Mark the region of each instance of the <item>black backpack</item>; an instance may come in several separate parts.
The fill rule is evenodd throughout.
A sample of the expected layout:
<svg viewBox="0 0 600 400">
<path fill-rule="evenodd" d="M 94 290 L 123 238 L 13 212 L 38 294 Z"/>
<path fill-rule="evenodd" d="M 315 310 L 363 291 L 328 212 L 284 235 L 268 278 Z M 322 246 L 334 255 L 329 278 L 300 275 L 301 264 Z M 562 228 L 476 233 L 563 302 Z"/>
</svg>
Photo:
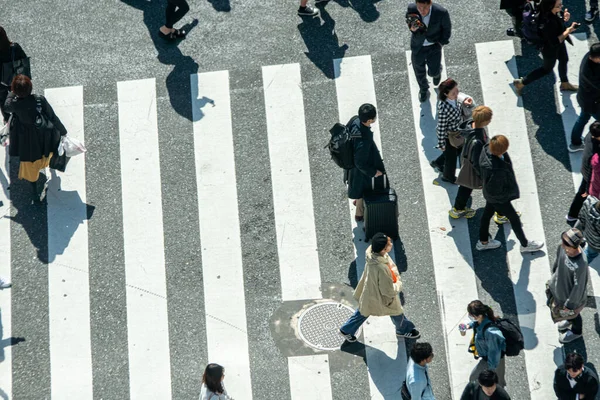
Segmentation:
<svg viewBox="0 0 600 400">
<path fill-rule="evenodd" d="M 524 349 L 524 340 L 523 335 L 519 327 L 509 320 L 504 318 L 499 318 L 491 323 L 486 325 L 483 329 L 482 334 L 485 334 L 485 332 L 490 326 L 494 326 L 499 329 L 502 333 L 504 337 L 506 342 L 506 346 L 505 355 L 511 357 L 519 355 L 520 351 Z"/>
<path fill-rule="evenodd" d="M 542 36 L 543 22 L 541 21 L 541 17 L 535 1 L 533 1 L 526 4 L 523 11 L 522 30 L 523 37 L 531 44 L 541 47 L 544 41 Z"/>
<path fill-rule="evenodd" d="M 354 168 L 354 139 L 362 137 L 359 135 L 353 135 L 349 126 L 344 125 L 340 123 L 336 123 L 330 130 L 331 136 L 329 143 L 324 148 L 328 148 L 332 159 L 339 167 L 348 170 Z M 352 119 L 349 124 L 350 125 L 355 121 Z"/>
</svg>

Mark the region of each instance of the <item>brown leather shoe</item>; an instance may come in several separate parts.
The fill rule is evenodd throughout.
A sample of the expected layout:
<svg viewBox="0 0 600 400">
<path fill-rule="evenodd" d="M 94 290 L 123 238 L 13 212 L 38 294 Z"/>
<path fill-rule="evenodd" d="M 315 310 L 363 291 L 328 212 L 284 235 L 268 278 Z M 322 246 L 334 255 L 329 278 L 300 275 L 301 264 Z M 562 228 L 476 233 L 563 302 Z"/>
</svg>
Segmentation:
<svg viewBox="0 0 600 400">
<path fill-rule="evenodd" d="M 578 86 L 576 85 L 574 85 L 569 82 L 562 82 L 560 86 L 560 90 L 563 91 L 576 91 L 578 90 Z"/>
<path fill-rule="evenodd" d="M 525 85 L 522 78 L 518 78 L 520 79 L 515 79 L 513 82 L 516 92 L 517 95 L 520 96 L 522 95 L 522 91 L 525 86 Z"/>
</svg>

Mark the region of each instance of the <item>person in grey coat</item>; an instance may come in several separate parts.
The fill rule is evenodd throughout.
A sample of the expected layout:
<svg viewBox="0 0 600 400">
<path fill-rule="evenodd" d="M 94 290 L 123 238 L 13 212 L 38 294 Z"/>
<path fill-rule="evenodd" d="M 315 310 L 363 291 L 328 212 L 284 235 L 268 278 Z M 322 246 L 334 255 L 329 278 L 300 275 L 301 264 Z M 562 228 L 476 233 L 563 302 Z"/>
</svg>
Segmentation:
<svg viewBox="0 0 600 400">
<path fill-rule="evenodd" d="M 583 240 L 583 233 L 578 229 L 572 228 L 561 235 L 562 241 L 558 247 L 552 275 L 547 285 L 551 295 L 550 300 L 551 315 L 554 322 L 558 324 L 558 329 L 561 333 L 558 340 L 562 343 L 568 343 L 580 338 L 582 334 L 582 319 L 580 313 L 587 302 L 588 265 L 587 260 L 580 247 Z"/>
<path fill-rule="evenodd" d="M 575 224 L 582 206 L 585 200 L 591 180 L 592 173 L 591 160 L 594 154 L 600 152 L 600 122 L 597 121 L 591 124 L 589 133 L 584 140 L 584 148 L 582 156 L 581 167 L 582 181 L 578 190 L 574 197 L 566 218 L 567 222 L 571 224 Z"/>
<path fill-rule="evenodd" d="M 347 124 L 353 136 L 361 136 L 353 139 L 354 151 L 354 161 L 355 167 L 347 171 L 348 197 L 355 200 L 356 209 L 355 218 L 357 222 L 363 221 L 364 217 L 364 211 L 363 198 L 364 192 L 372 185 L 372 178 L 381 176 L 385 171 L 383 161 L 380 153 L 373 139 L 373 133 L 370 128 L 375 121 L 377 116 L 375 107 L 370 104 L 362 104 L 359 109 L 358 116 L 354 116 Z"/>
<path fill-rule="evenodd" d="M 584 250 L 589 265 L 600 253 L 600 201 L 595 197 L 591 195 L 588 195 L 579 214 L 579 219 L 575 227 L 583 231 L 583 234 L 587 244 Z"/>
</svg>

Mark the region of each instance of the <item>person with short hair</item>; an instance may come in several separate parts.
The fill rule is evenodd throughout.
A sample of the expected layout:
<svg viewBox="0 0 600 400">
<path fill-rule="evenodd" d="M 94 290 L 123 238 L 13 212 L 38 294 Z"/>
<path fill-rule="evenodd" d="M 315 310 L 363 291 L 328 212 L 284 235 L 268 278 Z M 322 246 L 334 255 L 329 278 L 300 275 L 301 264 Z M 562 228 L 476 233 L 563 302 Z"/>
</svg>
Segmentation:
<svg viewBox="0 0 600 400">
<path fill-rule="evenodd" d="M 234 400 L 226 392 L 223 381 L 225 376 L 224 369 L 220 364 L 211 363 L 207 365 L 203 374 L 201 390 L 199 400 Z"/>
<path fill-rule="evenodd" d="M 408 391 L 411 396 L 411 400 L 435 400 L 428 372 L 428 364 L 432 362 L 434 356 L 432 346 L 426 342 L 421 343 L 415 343 L 411 349 L 410 356 L 407 368 L 405 384 Z"/>
<path fill-rule="evenodd" d="M 0 76 L 2 73 L 1 68 L 2 64 L 10 62 L 13 60 L 18 60 L 26 58 L 28 57 L 22 48 L 18 43 L 10 41 L 4 28 L 0 26 Z M 0 110 L 2 114 L 4 123 L 7 123 L 9 118 L 9 113 L 4 110 L 4 105 L 10 89 L 10 81 L 5 84 L 0 83 Z"/>
<path fill-rule="evenodd" d="M 479 374 L 476 382 L 470 382 L 465 388 L 461 396 L 460 400 L 512 400 L 504 388 L 498 385 L 499 379 L 497 374 L 495 371 L 486 369 Z"/>
<path fill-rule="evenodd" d="M 414 72 L 420 89 L 419 94 L 419 102 L 423 102 L 428 98 L 429 88 L 427 75 L 433 78 L 433 85 L 437 87 L 440 82 L 442 70 L 441 59 L 443 46 L 447 45 L 451 36 L 451 21 L 448 11 L 442 6 L 429 0 L 417 0 L 407 6 L 406 21 L 411 34 L 411 60 Z"/>
<path fill-rule="evenodd" d="M 551 316 L 554 323 L 558 323 L 557 327 L 560 333 L 559 340 L 562 344 L 569 343 L 582 337 L 582 318 L 580 314 L 587 302 L 587 284 L 589 277 L 587 260 L 581 249 L 583 238 L 582 232 L 576 228 L 571 228 L 561 234 L 561 243 L 558 247 L 552 275 L 546 286 L 551 294 Z"/>
<path fill-rule="evenodd" d="M 373 178 L 381 176 L 385 171 L 384 163 L 379 150 L 373 138 L 373 133 L 370 126 L 375 123 L 377 118 L 377 112 L 374 105 L 366 103 L 359 107 L 358 114 L 350 119 L 347 125 L 353 137 L 354 157 L 354 168 L 344 172 L 347 177 L 348 191 L 348 198 L 353 200 L 356 207 L 355 214 L 355 219 L 358 223 L 364 220 L 364 209 L 363 198 L 365 191 L 371 187 Z"/>
<path fill-rule="evenodd" d="M 564 364 L 558 367 L 555 372 L 553 387 L 558 400 L 594 400 L 598 392 L 598 376 L 592 369 L 584 366 L 584 359 L 581 354 L 573 352 L 566 355 Z"/>
<path fill-rule="evenodd" d="M 543 242 L 528 240 L 523 230 L 520 218 L 510 201 L 520 198 L 520 191 L 513 168 L 511 159 L 508 153 L 509 141 L 505 135 L 496 135 L 490 139 L 489 143 L 485 145 L 480 157 L 480 170 L 482 181 L 482 189 L 486 204 L 481 220 L 479 239 L 476 245 L 476 249 L 481 251 L 495 249 L 501 246 L 500 241 L 490 238 L 489 231 L 489 224 L 494 212 L 507 217 L 511 224 L 513 230 L 521 245 L 520 251 L 524 253 L 537 251 L 543 247 Z"/>
<path fill-rule="evenodd" d="M 591 161 L 594 155 L 600 153 L 600 121 L 596 121 L 591 124 L 589 133 L 584 140 L 584 147 L 581 162 L 581 170 L 582 180 L 577 192 L 574 197 L 569 209 L 567 216 L 565 217 L 567 222 L 572 225 L 576 222 L 580 211 L 586 197 L 587 197 L 592 175 L 592 170 Z"/>
<path fill-rule="evenodd" d="M 397 266 L 388 254 L 393 246 L 392 239 L 383 233 L 377 232 L 371 240 L 371 244 L 366 251 L 366 262 L 365 267 L 354 293 L 354 298 L 358 301 L 359 305 L 354 314 L 341 326 L 339 333 L 349 342 L 357 342 L 355 334 L 369 316 L 390 316 L 396 330 L 396 336 L 409 339 L 418 339 L 421 335 L 414 325 L 404 314 L 404 310 L 400 301 L 399 294 L 402 290 L 402 284 Z"/>
<path fill-rule="evenodd" d="M 588 195 L 579 214 L 578 222 L 574 226 L 582 231 L 587 244 L 584 249 L 584 253 L 587 259 L 589 265 L 600 253 L 600 202 L 598 198 L 592 195 Z"/>
<path fill-rule="evenodd" d="M 594 43 L 581 61 L 579 73 L 579 86 L 577 92 L 577 101 L 581 109 L 581 111 L 572 129 L 570 143 L 568 147 L 569 152 L 583 151 L 584 146 L 582 139 L 583 130 L 592 116 L 596 120 L 600 120 L 600 43 Z"/>
</svg>

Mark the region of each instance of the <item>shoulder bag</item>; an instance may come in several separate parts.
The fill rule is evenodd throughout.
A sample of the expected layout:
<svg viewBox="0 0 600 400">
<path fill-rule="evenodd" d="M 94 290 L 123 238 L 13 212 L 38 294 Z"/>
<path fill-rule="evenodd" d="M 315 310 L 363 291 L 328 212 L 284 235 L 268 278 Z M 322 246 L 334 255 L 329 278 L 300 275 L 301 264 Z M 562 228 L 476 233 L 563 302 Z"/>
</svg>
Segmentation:
<svg viewBox="0 0 600 400">
<path fill-rule="evenodd" d="M 471 158 L 472 156 L 472 150 L 474 145 L 477 140 L 476 138 L 472 138 L 465 146 L 465 148 L 463 151 L 463 156 L 461 160 L 461 168 L 458 175 L 456 182 L 458 185 L 466 187 L 472 189 L 482 189 L 482 180 L 479 175 L 475 172 Z"/>
<path fill-rule="evenodd" d="M 1 84 L 5 86 L 10 86 L 12 82 L 14 76 L 21 74 L 25 75 L 31 78 L 31 73 L 30 60 L 29 56 L 24 58 L 15 60 L 15 46 L 12 44 L 11 61 L 2 64 L 1 75 Z"/>
</svg>

